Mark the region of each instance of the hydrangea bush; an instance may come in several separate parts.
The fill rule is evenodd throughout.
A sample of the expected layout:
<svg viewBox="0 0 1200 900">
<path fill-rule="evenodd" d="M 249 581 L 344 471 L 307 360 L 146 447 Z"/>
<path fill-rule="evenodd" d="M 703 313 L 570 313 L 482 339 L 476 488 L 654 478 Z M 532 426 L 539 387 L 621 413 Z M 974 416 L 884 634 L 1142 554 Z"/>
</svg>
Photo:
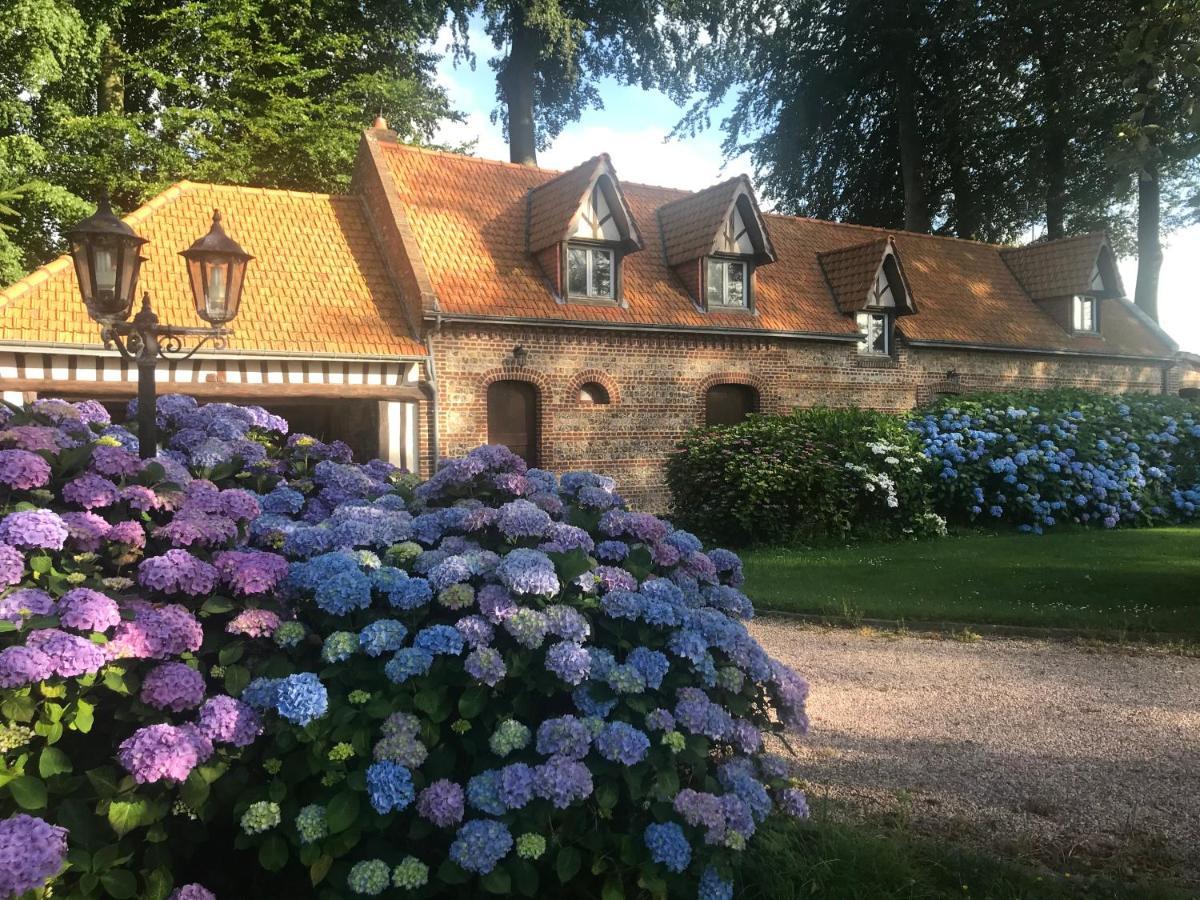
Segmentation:
<svg viewBox="0 0 1200 900">
<path fill-rule="evenodd" d="M 765 751 L 765 734 L 804 731 L 806 684 L 764 652 L 745 629 L 753 607 L 740 589 L 741 562 L 652 516 L 629 511 L 606 477 L 529 469 L 505 448 L 486 447 L 445 465 L 424 485 L 381 461 L 355 465 L 345 447 L 286 433 L 286 423 L 262 411 L 169 396 L 156 408 L 167 449 L 149 464 L 136 458 L 136 436 L 111 423 L 98 405 L 48 401 L 0 413 L 0 816 L 0 898 L 54 885 L 55 896 L 189 898 L 316 892 L 319 897 L 464 895 L 730 897 L 740 854 L 767 815 L 806 816 L 807 804 L 784 759 Z M 214 853 L 239 862 L 213 872 Z"/>
<path fill-rule="evenodd" d="M 1073 391 L 991 395 L 965 400 L 945 401 L 910 423 L 935 467 L 934 503 L 957 521 L 1010 524 L 1037 533 L 1064 522 L 1113 528 L 1119 525 L 1168 523 L 1194 520 L 1200 507 L 1200 416 L 1194 403 L 1172 397 L 1141 395 L 1110 396 Z"/>
<path fill-rule="evenodd" d="M 945 522 L 931 510 L 927 488 L 931 468 L 918 439 L 899 417 L 868 409 L 799 409 L 786 416 L 752 416 L 742 424 L 698 429 L 687 436 L 669 458 L 666 473 L 676 518 L 681 525 L 734 544 L 781 543 L 819 538 L 923 536 L 944 533 Z"/>
</svg>

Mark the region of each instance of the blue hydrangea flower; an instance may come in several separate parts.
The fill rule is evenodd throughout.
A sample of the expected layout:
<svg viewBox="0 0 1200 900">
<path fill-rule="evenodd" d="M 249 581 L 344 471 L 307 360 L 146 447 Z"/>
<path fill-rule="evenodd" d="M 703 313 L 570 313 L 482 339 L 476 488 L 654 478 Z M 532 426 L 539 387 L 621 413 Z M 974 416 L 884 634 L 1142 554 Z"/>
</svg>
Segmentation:
<svg viewBox="0 0 1200 900">
<path fill-rule="evenodd" d="M 363 628 L 359 634 L 359 643 L 368 656 L 377 657 L 387 652 L 395 651 L 400 649 L 407 634 L 407 629 L 400 621 L 392 619 L 379 619 Z"/>
<path fill-rule="evenodd" d="M 464 824 L 457 832 L 456 840 L 452 843 L 449 854 L 451 859 L 465 870 L 479 874 L 489 874 L 511 850 L 514 842 L 511 833 L 504 824 L 491 820 L 474 820 Z"/>
<path fill-rule="evenodd" d="M 551 646 L 546 655 L 545 668 L 568 684 L 577 686 L 588 677 L 590 666 L 590 658 L 588 650 L 576 643 L 569 641 L 562 641 Z"/>
<path fill-rule="evenodd" d="M 395 683 L 400 684 L 413 677 L 424 675 L 429 671 L 434 659 L 433 655 L 427 651 L 420 648 L 412 647 L 399 650 L 385 666 L 384 671 L 387 678 Z"/>
<path fill-rule="evenodd" d="M 692 850 L 681 827 L 676 822 L 654 823 L 648 826 L 644 833 L 644 842 L 654 861 L 663 865 L 671 872 L 682 873 L 690 863 Z"/>
<path fill-rule="evenodd" d="M 374 809 L 382 815 L 392 811 L 401 811 L 408 807 L 415 799 L 415 791 L 409 769 L 398 763 L 388 760 L 373 762 L 368 768 L 366 774 L 367 793 Z"/>
<path fill-rule="evenodd" d="M 591 741 L 591 736 L 586 725 L 576 717 L 569 715 L 546 720 L 538 728 L 536 738 L 536 748 L 539 753 L 549 756 L 553 755 L 576 759 L 581 759 L 587 755 Z"/>
<path fill-rule="evenodd" d="M 550 596 L 558 595 L 560 584 L 553 563 L 543 552 L 522 548 L 517 548 L 508 553 L 497 568 L 496 573 L 501 583 L 513 593 L 518 595 L 531 594 Z"/>
<path fill-rule="evenodd" d="M 508 810 L 500 794 L 500 779 L 498 770 L 488 770 L 470 778 L 467 784 L 466 797 L 469 805 L 487 814 L 497 816 L 502 815 Z"/>
<path fill-rule="evenodd" d="M 414 639 L 413 646 L 434 655 L 449 655 L 456 656 L 462 653 L 465 643 L 463 637 L 454 627 L 445 625 L 433 625 L 425 628 L 418 632 Z"/>
<path fill-rule="evenodd" d="M 280 681 L 276 689 L 274 703 L 279 714 L 293 723 L 304 726 L 325 714 L 328 708 L 328 694 L 326 689 L 314 673 L 301 673 L 288 676 Z"/>
<path fill-rule="evenodd" d="M 606 759 L 627 766 L 634 766 L 645 758 L 650 746 L 648 735 L 626 723 L 617 721 L 605 724 L 595 740 L 597 750 Z"/>
<path fill-rule="evenodd" d="M 334 575 L 317 586 L 314 601 L 323 611 L 335 615 L 346 615 L 354 610 L 368 608 L 371 603 L 371 580 L 359 570 L 353 569 Z"/>
</svg>

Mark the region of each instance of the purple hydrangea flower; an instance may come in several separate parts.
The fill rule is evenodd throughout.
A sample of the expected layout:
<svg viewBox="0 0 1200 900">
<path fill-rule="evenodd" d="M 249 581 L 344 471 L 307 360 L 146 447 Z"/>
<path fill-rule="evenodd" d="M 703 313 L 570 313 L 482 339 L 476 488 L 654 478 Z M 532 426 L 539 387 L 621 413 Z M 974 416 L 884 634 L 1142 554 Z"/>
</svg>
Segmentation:
<svg viewBox="0 0 1200 900">
<path fill-rule="evenodd" d="M 590 668 L 590 658 L 588 650 L 573 641 L 562 641 L 551 646 L 546 654 L 545 668 L 568 684 L 577 685 L 583 682 L 588 676 Z"/>
<path fill-rule="evenodd" d="M 563 605 L 550 605 L 544 611 L 550 632 L 567 641 L 582 643 L 590 636 L 591 628 L 586 618 L 574 608 Z"/>
<path fill-rule="evenodd" d="M 240 748 L 253 743 L 263 730 L 261 719 L 256 711 L 246 703 L 225 695 L 218 695 L 207 700 L 199 711 L 198 727 L 201 734 L 214 743 L 226 743 Z"/>
<path fill-rule="evenodd" d="M 6 689 L 23 687 L 44 680 L 53 674 L 54 662 L 48 655 L 37 649 L 24 646 L 11 646 L 0 650 L 0 688 Z"/>
<path fill-rule="evenodd" d="M 0 450 L 0 483 L 14 490 L 29 490 L 42 487 L 49 483 L 51 471 L 49 464 L 40 456 L 25 450 L 16 449 Z"/>
<path fill-rule="evenodd" d="M 217 581 L 217 570 L 211 565 L 199 559 L 182 549 L 170 549 L 160 556 L 144 559 L 138 566 L 138 581 L 142 586 L 165 593 L 183 593 L 193 596 L 211 593 Z"/>
<path fill-rule="evenodd" d="M 24 557 L 18 550 L 6 543 L 0 542 L 0 589 L 20 583 L 24 576 Z"/>
<path fill-rule="evenodd" d="M 154 707 L 178 712 L 197 706 L 203 701 L 205 693 L 205 684 L 203 676 L 196 670 L 181 662 L 167 662 L 151 670 L 143 681 L 140 696 L 142 702 Z"/>
<path fill-rule="evenodd" d="M 119 745 L 118 759 L 138 784 L 153 783 L 163 780 L 179 783 L 185 781 L 193 769 L 211 756 L 213 750 L 211 741 L 192 725 L 175 726 L 157 723 L 140 729 Z"/>
<path fill-rule="evenodd" d="M 168 900 L 216 900 L 215 895 L 198 883 L 192 883 L 176 889 L 169 895 Z"/>
<path fill-rule="evenodd" d="M 461 786 L 447 779 L 441 779 L 434 782 L 420 792 L 417 803 L 417 810 L 419 814 L 436 826 L 444 828 L 455 826 L 462 820 L 465 810 L 464 792 Z"/>
<path fill-rule="evenodd" d="M 121 620 L 119 609 L 115 601 L 103 594 L 87 588 L 74 588 L 66 593 L 58 602 L 58 612 L 60 621 L 63 626 L 77 630 L 92 632 L 105 632 L 117 626 Z"/>
<path fill-rule="evenodd" d="M 500 798 L 504 806 L 510 810 L 522 809 L 535 797 L 535 770 L 523 763 L 513 763 L 499 770 L 497 784 Z"/>
<path fill-rule="evenodd" d="M 583 759 L 589 751 L 592 736 L 586 724 L 575 716 L 568 715 L 543 721 L 537 730 L 536 743 L 536 750 L 543 755 L 575 759 Z"/>
<path fill-rule="evenodd" d="M 50 658 L 54 673 L 62 677 L 72 677 L 97 671 L 106 663 L 105 653 L 99 646 L 83 638 L 55 629 L 46 629 L 31 632 L 26 639 L 26 646 L 40 651 Z"/>
<path fill-rule="evenodd" d="M 547 556 L 539 551 L 517 548 L 508 553 L 497 568 L 496 573 L 501 583 L 514 594 L 533 594 L 551 596 L 558 594 L 560 586 L 553 564 Z"/>
<path fill-rule="evenodd" d="M 506 538 L 514 541 L 524 538 L 539 538 L 545 535 L 552 523 L 551 516 L 528 500 L 518 499 L 500 506 L 497 527 Z"/>
<path fill-rule="evenodd" d="M 108 479 L 93 473 L 84 473 L 66 484 L 62 490 L 62 499 L 87 509 L 101 508 L 113 505 L 119 500 L 119 492 L 116 485 Z"/>
<path fill-rule="evenodd" d="M 135 476 L 143 469 L 143 463 L 137 455 L 122 447 L 98 445 L 93 448 L 90 464 L 90 468 L 100 475 L 112 478 L 122 478 Z"/>
<path fill-rule="evenodd" d="M 275 589 L 287 575 L 289 566 L 287 559 L 277 554 L 254 550 L 220 551 L 212 559 L 221 581 L 238 594 L 244 596 L 264 593 Z"/>
<path fill-rule="evenodd" d="M 20 813 L 0 822 L 0 896 L 16 897 L 41 888 L 62 868 L 67 852 L 67 829 L 52 825 L 39 818 Z"/>
<path fill-rule="evenodd" d="M 198 650 L 203 640 L 203 630 L 200 624 L 188 610 L 176 603 L 159 607 L 147 605 L 137 606 L 134 621 L 121 621 L 106 648 L 109 658 L 142 658 L 165 659 Z"/>
<path fill-rule="evenodd" d="M 804 791 L 796 788 L 785 788 L 777 793 L 776 800 L 779 809 L 787 815 L 799 819 L 805 819 L 809 817 L 809 809 Z"/>
<path fill-rule="evenodd" d="M 487 620 L 495 624 L 500 624 L 507 618 L 516 613 L 518 607 L 516 602 L 502 586 L 489 584 L 481 588 L 477 595 L 477 601 L 481 612 Z"/>
<path fill-rule="evenodd" d="M 18 624 L 25 618 L 53 614 L 55 607 L 54 602 L 50 596 L 41 590 L 30 588 L 25 588 L 14 591 L 0 600 L 0 620 Z"/>
<path fill-rule="evenodd" d="M 508 672 L 502 656 L 498 651 L 490 647 L 479 647 L 469 652 L 464 662 L 464 669 L 474 679 L 492 687 L 499 683 Z"/>
<path fill-rule="evenodd" d="M 276 613 L 263 609 L 246 609 L 239 613 L 227 624 L 226 629 L 227 633 L 243 635 L 254 638 L 271 637 L 280 625 L 280 618 Z"/>
<path fill-rule="evenodd" d="M 473 648 L 488 646 L 494 637 L 494 629 L 486 620 L 479 616 L 472 615 L 461 618 L 455 623 L 455 627 L 467 644 Z"/>
<path fill-rule="evenodd" d="M 0 520 L 0 542 L 22 549 L 46 549 L 61 550 L 70 533 L 67 526 L 57 514 L 45 509 L 14 511 Z"/>
<path fill-rule="evenodd" d="M 83 552 L 94 552 L 98 551 L 111 532 L 111 527 L 108 522 L 94 513 L 86 512 L 66 512 L 61 515 L 62 520 L 68 528 L 70 541 L 74 547 Z"/>
</svg>

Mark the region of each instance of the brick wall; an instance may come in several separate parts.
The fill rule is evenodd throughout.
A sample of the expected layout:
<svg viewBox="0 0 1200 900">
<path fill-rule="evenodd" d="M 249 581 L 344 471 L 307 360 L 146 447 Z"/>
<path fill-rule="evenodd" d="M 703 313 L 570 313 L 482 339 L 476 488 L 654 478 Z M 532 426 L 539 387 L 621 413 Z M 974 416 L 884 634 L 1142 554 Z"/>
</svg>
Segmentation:
<svg viewBox="0 0 1200 900">
<path fill-rule="evenodd" d="M 661 476 L 664 457 L 687 430 L 703 422 L 705 389 L 720 382 L 751 384 L 759 390 L 763 413 L 783 413 L 802 405 L 861 405 L 887 410 L 905 410 L 939 393 L 1008 387 L 1043 388 L 1074 386 L 1103 391 L 1162 390 L 1162 366 L 1047 355 L 900 347 L 894 359 L 876 360 L 859 356 L 853 344 L 782 339 L 604 332 L 599 330 L 512 326 L 446 325 L 432 337 L 439 388 L 440 449 L 442 457 L 458 455 L 487 440 L 486 394 L 490 382 L 509 378 L 533 382 L 540 390 L 541 465 L 556 471 L 584 469 L 615 475 L 623 493 L 639 508 L 665 512 L 670 501 Z M 610 393 L 610 406 L 580 404 L 579 387 L 587 381 L 600 381 Z M 518 343 L 529 351 L 520 367 L 510 355 Z"/>
</svg>

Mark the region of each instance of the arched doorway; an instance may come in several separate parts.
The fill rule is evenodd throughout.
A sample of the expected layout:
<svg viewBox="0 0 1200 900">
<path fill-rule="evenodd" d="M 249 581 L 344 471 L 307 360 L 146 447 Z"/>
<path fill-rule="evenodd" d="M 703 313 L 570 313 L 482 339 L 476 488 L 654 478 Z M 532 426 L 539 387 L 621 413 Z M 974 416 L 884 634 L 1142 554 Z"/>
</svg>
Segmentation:
<svg viewBox="0 0 1200 900">
<path fill-rule="evenodd" d="M 488 444 L 503 444 L 520 457 L 530 466 L 537 466 L 539 454 L 538 415 L 539 393 L 535 385 L 526 381 L 500 380 L 489 385 L 487 395 Z"/>
<path fill-rule="evenodd" d="M 741 423 L 749 414 L 759 411 L 759 392 L 750 385 L 724 383 L 715 385 L 708 389 L 705 399 L 705 424 L 710 426 L 717 425 L 735 425 Z"/>
</svg>

